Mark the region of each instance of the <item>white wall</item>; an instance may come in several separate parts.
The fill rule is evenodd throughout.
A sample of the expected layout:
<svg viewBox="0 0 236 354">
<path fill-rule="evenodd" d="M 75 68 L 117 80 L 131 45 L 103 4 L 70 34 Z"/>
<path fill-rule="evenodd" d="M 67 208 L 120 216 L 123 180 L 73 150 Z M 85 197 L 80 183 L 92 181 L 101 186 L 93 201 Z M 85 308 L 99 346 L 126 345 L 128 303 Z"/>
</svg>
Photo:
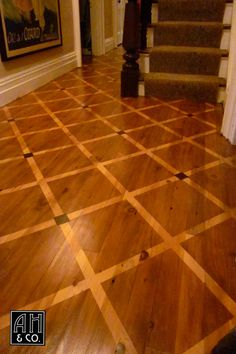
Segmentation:
<svg viewBox="0 0 236 354">
<path fill-rule="evenodd" d="M 236 75 L 236 0 L 234 0 L 233 7 L 232 25 L 231 32 L 229 59 L 228 76 L 226 92 L 227 97 L 225 107 L 224 117 L 223 121 L 222 130 L 223 135 L 233 144 L 236 144 L 236 79 L 235 81 Z"/>
<path fill-rule="evenodd" d="M 0 62 L 0 107 L 19 97 L 24 95 L 50 81 L 81 64 L 80 35 L 79 8 L 79 0 L 62 0 L 60 3 L 62 27 L 63 46 L 46 50 L 23 57 L 13 59 L 7 62 Z"/>
</svg>

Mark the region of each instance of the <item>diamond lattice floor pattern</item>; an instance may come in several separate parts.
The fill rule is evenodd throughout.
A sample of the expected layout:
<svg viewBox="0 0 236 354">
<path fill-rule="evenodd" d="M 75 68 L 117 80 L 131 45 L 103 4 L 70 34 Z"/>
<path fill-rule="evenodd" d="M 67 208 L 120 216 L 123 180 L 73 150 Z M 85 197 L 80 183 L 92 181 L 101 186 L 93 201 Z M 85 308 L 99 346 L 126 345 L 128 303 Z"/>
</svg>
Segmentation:
<svg viewBox="0 0 236 354">
<path fill-rule="evenodd" d="M 124 343 L 127 354 L 208 354 L 217 342 L 236 325 L 236 182 L 236 147 L 231 146 L 220 134 L 222 115 L 221 107 L 208 104 L 198 104 L 184 100 L 164 102 L 156 98 L 121 99 L 119 95 L 119 80 L 122 57 L 122 49 L 117 49 L 106 55 L 95 59 L 90 63 L 65 75 L 30 94 L 0 109 L 0 298 L 0 353 L 45 353 L 112 354 L 119 342 Z M 46 347 L 9 347 L 10 310 L 47 310 Z"/>
</svg>

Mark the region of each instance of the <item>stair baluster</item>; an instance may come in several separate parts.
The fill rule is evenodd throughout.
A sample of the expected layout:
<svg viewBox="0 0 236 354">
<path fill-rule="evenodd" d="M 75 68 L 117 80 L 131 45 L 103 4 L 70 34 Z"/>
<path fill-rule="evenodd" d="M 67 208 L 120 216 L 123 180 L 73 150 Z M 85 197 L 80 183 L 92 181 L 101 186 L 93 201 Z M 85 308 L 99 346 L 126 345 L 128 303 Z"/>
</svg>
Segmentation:
<svg viewBox="0 0 236 354">
<path fill-rule="evenodd" d="M 125 63 L 123 65 L 121 75 L 121 97 L 137 97 L 138 95 L 139 68 L 137 61 L 139 57 L 140 40 L 140 36 L 139 13 L 139 6 L 136 0 L 129 0 L 126 5 L 125 12 L 124 26 L 123 39 L 123 46 L 126 51 L 123 57 L 125 59 Z"/>
<path fill-rule="evenodd" d="M 143 52 L 144 51 L 147 49 L 147 29 L 149 24 L 151 24 L 151 20 L 152 6 L 153 1 L 151 0 L 141 0 L 140 16 L 141 28 L 141 44 L 140 48 Z"/>
</svg>

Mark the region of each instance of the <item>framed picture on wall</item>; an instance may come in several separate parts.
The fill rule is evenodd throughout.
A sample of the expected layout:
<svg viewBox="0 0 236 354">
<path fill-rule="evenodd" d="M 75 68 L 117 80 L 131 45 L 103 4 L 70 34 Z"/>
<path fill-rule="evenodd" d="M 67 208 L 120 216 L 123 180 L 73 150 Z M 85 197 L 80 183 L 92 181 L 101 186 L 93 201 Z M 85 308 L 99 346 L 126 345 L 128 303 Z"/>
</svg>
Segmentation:
<svg viewBox="0 0 236 354">
<path fill-rule="evenodd" d="M 2 61 L 5 61 L 13 58 L 49 48 L 62 45 L 61 23 L 60 14 L 59 0 L 0 0 L 0 48 Z"/>
</svg>

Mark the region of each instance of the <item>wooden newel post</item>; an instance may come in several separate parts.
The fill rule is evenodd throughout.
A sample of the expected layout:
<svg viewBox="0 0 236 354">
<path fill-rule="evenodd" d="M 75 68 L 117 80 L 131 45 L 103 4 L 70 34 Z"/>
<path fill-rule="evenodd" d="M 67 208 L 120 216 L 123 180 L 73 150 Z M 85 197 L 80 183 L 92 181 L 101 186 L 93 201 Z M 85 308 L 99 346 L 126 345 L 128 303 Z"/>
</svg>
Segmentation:
<svg viewBox="0 0 236 354">
<path fill-rule="evenodd" d="M 123 57 L 125 59 L 125 63 L 123 65 L 121 75 L 121 97 L 138 97 L 139 66 L 139 65 L 136 60 L 139 58 L 140 36 L 139 15 L 139 7 L 136 0 L 130 0 L 126 5 L 125 12 L 124 27 L 123 42 L 123 46 L 126 51 Z"/>
</svg>

